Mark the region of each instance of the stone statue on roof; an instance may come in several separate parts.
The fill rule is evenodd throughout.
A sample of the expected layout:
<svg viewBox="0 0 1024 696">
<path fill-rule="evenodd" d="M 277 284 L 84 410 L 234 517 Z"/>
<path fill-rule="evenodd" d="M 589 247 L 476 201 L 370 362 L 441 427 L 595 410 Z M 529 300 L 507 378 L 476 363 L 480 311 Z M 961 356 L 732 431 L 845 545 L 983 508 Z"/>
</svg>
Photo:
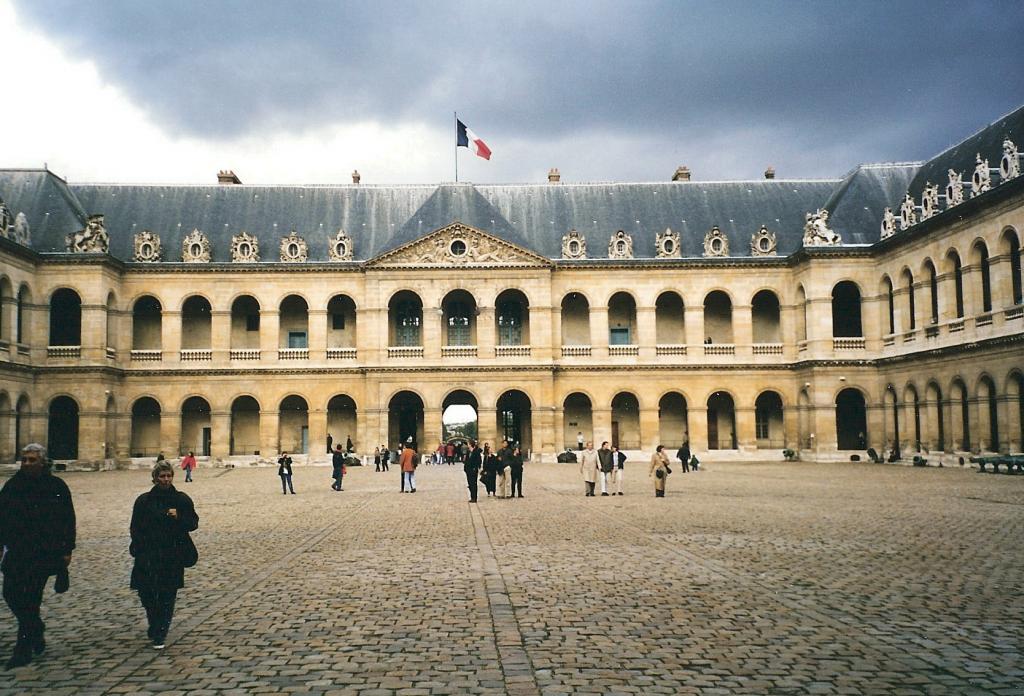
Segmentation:
<svg viewBox="0 0 1024 696">
<path fill-rule="evenodd" d="M 885 207 L 883 214 L 883 218 L 881 224 L 881 229 L 880 238 L 884 239 L 895 233 L 896 225 L 896 218 L 890 207 Z"/>
<path fill-rule="evenodd" d="M 109 237 L 104 225 L 104 216 L 100 214 L 89 215 L 85 228 L 81 230 L 68 234 L 66 240 L 66 247 L 69 252 L 78 253 L 107 253 L 109 246 Z"/>
<path fill-rule="evenodd" d="M 7 237 L 10 235 L 11 229 L 11 223 L 12 219 L 10 211 L 1 198 L 0 201 L 0 236 Z"/>
<path fill-rule="evenodd" d="M 803 246 L 834 246 L 841 245 L 842 241 L 840 235 L 828 227 L 829 212 L 824 209 L 818 209 L 815 213 L 806 212 L 803 242 Z"/>
<path fill-rule="evenodd" d="M 30 231 L 30 227 L 27 218 L 23 212 L 19 212 L 15 218 L 13 228 L 13 239 L 19 243 L 28 246 L 31 240 Z"/>
</svg>

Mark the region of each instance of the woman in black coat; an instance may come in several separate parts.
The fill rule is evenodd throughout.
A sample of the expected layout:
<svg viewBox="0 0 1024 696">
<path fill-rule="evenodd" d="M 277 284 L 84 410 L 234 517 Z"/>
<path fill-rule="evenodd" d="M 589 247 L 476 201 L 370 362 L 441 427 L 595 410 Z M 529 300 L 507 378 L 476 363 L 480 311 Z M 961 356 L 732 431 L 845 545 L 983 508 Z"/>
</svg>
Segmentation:
<svg viewBox="0 0 1024 696">
<path fill-rule="evenodd" d="M 492 496 L 496 494 L 496 480 L 499 466 L 497 456 L 491 451 L 489 443 L 484 445 L 482 457 L 483 463 L 483 473 L 482 477 L 488 496 Z"/>
<path fill-rule="evenodd" d="M 135 560 L 131 576 L 131 588 L 137 590 L 142 604 L 146 611 L 149 628 L 147 634 L 156 649 L 163 649 L 172 618 L 177 590 L 184 586 L 184 568 L 193 566 L 198 558 L 188 533 L 198 528 L 198 517 L 190 497 L 173 487 L 174 470 L 168 462 L 160 462 L 154 468 L 152 474 L 154 485 L 150 491 L 139 496 L 134 505 L 130 527 L 131 539 L 130 552 Z"/>
</svg>

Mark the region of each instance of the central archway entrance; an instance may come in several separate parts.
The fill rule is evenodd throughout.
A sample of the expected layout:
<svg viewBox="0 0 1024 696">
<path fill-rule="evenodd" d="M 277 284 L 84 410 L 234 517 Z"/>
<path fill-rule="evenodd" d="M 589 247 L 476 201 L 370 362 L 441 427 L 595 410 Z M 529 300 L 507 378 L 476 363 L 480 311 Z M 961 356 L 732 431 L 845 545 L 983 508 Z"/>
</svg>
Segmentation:
<svg viewBox="0 0 1024 696">
<path fill-rule="evenodd" d="M 497 401 L 498 437 L 518 444 L 525 457 L 532 449 L 532 428 L 531 405 L 529 398 L 525 393 L 519 390 L 508 390 L 501 395 Z"/>
<path fill-rule="evenodd" d="M 462 390 L 455 390 L 448 394 L 442 403 L 442 413 L 441 417 L 442 427 L 441 437 L 446 443 L 450 440 L 465 440 L 469 438 L 478 439 L 478 403 L 476 397 L 468 391 Z"/>
<path fill-rule="evenodd" d="M 388 446 L 396 449 L 399 443 L 412 443 L 418 448 L 420 443 L 424 442 L 424 407 L 422 399 L 412 391 L 400 391 L 391 398 L 388 409 Z"/>
</svg>

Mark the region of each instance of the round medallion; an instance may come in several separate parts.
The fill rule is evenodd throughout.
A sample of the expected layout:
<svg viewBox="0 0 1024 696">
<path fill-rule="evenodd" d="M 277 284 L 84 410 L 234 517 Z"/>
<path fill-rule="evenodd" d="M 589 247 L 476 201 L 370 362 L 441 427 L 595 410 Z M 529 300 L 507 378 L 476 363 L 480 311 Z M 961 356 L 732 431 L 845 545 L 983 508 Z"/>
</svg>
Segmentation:
<svg viewBox="0 0 1024 696">
<path fill-rule="evenodd" d="M 465 241 L 460 239 L 456 239 L 451 242 L 449 249 L 451 254 L 455 256 L 462 256 L 466 254 L 467 248 Z"/>
</svg>

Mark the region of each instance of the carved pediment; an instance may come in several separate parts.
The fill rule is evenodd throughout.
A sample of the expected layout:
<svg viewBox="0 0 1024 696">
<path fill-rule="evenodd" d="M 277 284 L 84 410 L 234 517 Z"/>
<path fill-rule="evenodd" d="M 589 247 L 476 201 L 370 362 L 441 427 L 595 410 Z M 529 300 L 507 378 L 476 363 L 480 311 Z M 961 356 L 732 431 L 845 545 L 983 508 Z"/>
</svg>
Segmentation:
<svg viewBox="0 0 1024 696">
<path fill-rule="evenodd" d="M 436 267 L 440 268 L 459 267 L 518 267 L 551 265 L 549 260 L 531 251 L 505 241 L 490 234 L 460 223 L 454 223 L 380 256 L 369 263 L 372 267 Z"/>
</svg>

